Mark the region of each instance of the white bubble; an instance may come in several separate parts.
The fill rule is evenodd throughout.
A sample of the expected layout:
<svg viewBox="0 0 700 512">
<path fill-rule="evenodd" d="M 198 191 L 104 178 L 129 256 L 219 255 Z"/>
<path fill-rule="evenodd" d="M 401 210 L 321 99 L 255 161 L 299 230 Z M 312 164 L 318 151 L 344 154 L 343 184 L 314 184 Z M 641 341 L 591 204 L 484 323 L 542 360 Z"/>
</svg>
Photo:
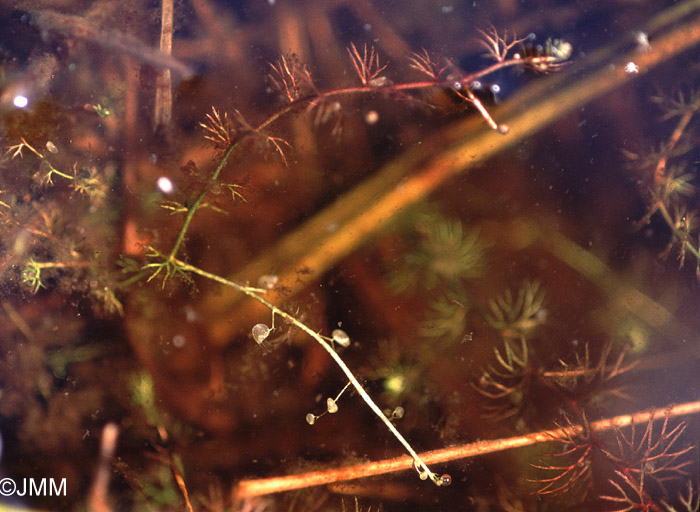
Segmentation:
<svg viewBox="0 0 700 512">
<path fill-rule="evenodd" d="M 625 73 L 630 74 L 635 74 L 639 73 L 639 68 L 637 64 L 632 61 L 630 61 L 625 65 L 624 69 Z"/>
<path fill-rule="evenodd" d="M 174 185 L 168 177 L 162 176 L 157 179 L 157 187 L 162 193 L 167 194 L 171 194 L 174 190 Z"/>
<path fill-rule="evenodd" d="M 501 90 L 500 86 L 497 84 L 492 84 L 490 88 L 491 91 L 494 95 L 499 93 Z"/>
<path fill-rule="evenodd" d="M 635 33 L 635 40 L 638 46 L 638 51 L 644 52 L 648 52 L 652 50 L 652 48 L 648 38 L 648 33 L 640 31 Z"/>
<path fill-rule="evenodd" d="M 173 346 L 177 348 L 181 348 L 185 345 L 186 341 L 186 339 L 184 335 L 178 334 L 173 337 L 172 342 Z"/>
<path fill-rule="evenodd" d="M 184 307 L 185 317 L 186 321 L 189 323 L 193 323 L 197 321 L 198 319 L 198 313 L 190 306 L 188 305 Z"/>
<path fill-rule="evenodd" d="M 22 95 L 16 95 L 13 100 L 13 103 L 15 107 L 19 108 L 23 108 L 27 107 L 29 101 L 27 97 Z"/>
<path fill-rule="evenodd" d="M 371 110 L 366 113 L 365 118 L 365 122 L 370 125 L 373 125 L 377 123 L 379 119 L 379 115 L 376 110 Z"/>
<path fill-rule="evenodd" d="M 266 324 L 259 323 L 252 328 L 252 332 L 253 338 L 257 344 L 261 344 L 270 334 L 271 330 Z"/>
</svg>

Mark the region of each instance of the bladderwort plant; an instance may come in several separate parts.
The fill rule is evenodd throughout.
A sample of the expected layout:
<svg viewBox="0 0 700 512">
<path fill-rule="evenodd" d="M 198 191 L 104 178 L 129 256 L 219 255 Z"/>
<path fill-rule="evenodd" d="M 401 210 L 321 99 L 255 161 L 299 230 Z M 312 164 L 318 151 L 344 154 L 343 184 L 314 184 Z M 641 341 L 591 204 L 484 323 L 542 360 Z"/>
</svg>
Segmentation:
<svg viewBox="0 0 700 512">
<path fill-rule="evenodd" d="M 490 128 L 504 135 L 508 133 L 509 127 L 494 120 L 476 93 L 482 79 L 498 71 L 513 67 L 547 73 L 561 68 L 572 53 L 571 44 L 560 40 L 550 40 L 543 46 L 531 46 L 526 38 L 521 39 L 505 30 L 502 35 L 494 28 L 482 33 L 482 44 L 493 63 L 481 70 L 465 74 L 450 62 L 423 50 L 410 56 L 410 66 L 423 76 L 423 80 L 394 83 L 384 73 L 389 64 L 382 62 L 373 47 L 351 45 L 348 51 L 350 62 L 359 80 L 359 85 L 325 91 L 318 90 L 307 66 L 294 56 L 284 56 L 270 67 L 270 80 L 285 104 L 259 124 L 250 124 L 237 109 L 231 116 L 214 108 L 201 125 L 207 140 L 222 153 L 211 175 L 203 181 L 202 191 L 190 202 L 169 201 L 161 205 L 164 209 L 186 216 L 171 248 L 166 252 L 149 245 L 146 256 L 151 261 L 121 285 L 128 285 L 145 277 L 148 282 L 161 277 L 163 284 L 174 276 L 190 279 L 189 275 L 196 275 L 240 292 L 264 305 L 271 313 L 273 325 L 255 324 L 252 332 L 255 342 L 262 343 L 273 329 L 276 316 L 299 328 L 313 339 L 329 354 L 348 380 L 344 390 L 352 386 L 368 406 L 411 456 L 415 470 L 424 481 L 428 479 L 438 486 L 450 485 L 451 477 L 434 473 L 375 402 L 335 349 L 334 344 L 344 345 L 350 341 L 345 332 L 335 332 L 329 337 L 313 330 L 295 316 L 286 312 L 265 298 L 266 289 L 243 285 L 207 271 L 184 261 L 180 255 L 193 219 L 200 209 L 211 207 L 208 197 L 227 189 L 234 199 L 243 199 L 239 184 L 221 183 L 220 176 L 232 154 L 247 140 L 252 140 L 257 147 L 273 151 L 287 164 L 285 151 L 292 146 L 285 140 L 269 134 L 268 129 L 283 117 L 294 112 L 304 111 L 312 117 L 314 125 L 331 124 L 333 134 L 339 135 L 342 130 L 343 100 L 355 96 L 374 95 L 408 103 L 423 102 L 415 95 L 425 91 L 448 90 L 466 106 L 472 105 L 484 119 Z M 334 398 L 328 397 L 326 413 L 337 413 L 341 392 Z M 306 421 L 313 425 L 320 416 L 309 413 Z"/>
</svg>

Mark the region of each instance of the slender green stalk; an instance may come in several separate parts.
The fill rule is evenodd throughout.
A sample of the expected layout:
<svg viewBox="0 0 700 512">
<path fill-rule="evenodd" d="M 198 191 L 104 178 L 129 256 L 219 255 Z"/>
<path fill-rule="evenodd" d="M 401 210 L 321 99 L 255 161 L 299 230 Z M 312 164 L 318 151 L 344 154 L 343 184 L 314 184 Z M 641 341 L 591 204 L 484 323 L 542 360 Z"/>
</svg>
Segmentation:
<svg viewBox="0 0 700 512">
<path fill-rule="evenodd" d="M 218 163 L 210 178 L 212 182 L 216 181 L 232 153 L 247 135 L 259 133 L 276 122 L 281 118 L 303 106 L 308 106 L 315 102 L 319 103 L 333 98 L 345 96 L 362 95 L 372 92 L 379 93 L 387 93 L 411 90 L 415 91 L 434 88 L 455 88 L 469 90 L 469 84 L 485 76 L 505 68 L 521 65 L 527 65 L 529 61 L 543 65 L 555 66 L 560 59 L 556 57 L 535 57 L 526 59 L 516 55 L 512 58 L 501 60 L 479 71 L 466 75 L 454 81 L 448 81 L 437 79 L 385 85 L 386 86 L 354 86 L 310 94 L 294 100 L 268 117 L 262 122 L 248 132 L 242 134 L 229 144 Z M 183 243 L 192 220 L 207 195 L 208 191 L 204 190 L 188 208 L 186 217 L 166 261 L 173 262 L 179 250 Z M 466 97 L 473 103 L 492 128 L 498 131 L 499 127 L 494 122 L 479 101 L 472 93 Z"/>
<path fill-rule="evenodd" d="M 287 320 L 310 336 L 322 346 L 340 368 L 365 402 L 376 415 L 403 446 L 413 459 L 415 467 L 422 479 L 429 479 L 439 486 L 448 484 L 450 480 L 448 476 L 439 476 L 432 472 L 426 464 L 410 444 L 389 420 L 360 383 L 346 364 L 329 343 L 318 333 L 296 318 L 268 301 L 260 295 L 264 290 L 240 285 L 240 284 L 173 258 L 173 263 L 182 271 L 198 275 L 239 291 L 262 304 L 272 312 L 273 317 L 277 315 Z"/>
<path fill-rule="evenodd" d="M 201 192 L 194 202 L 189 208 L 185 219 L 167 259 L 174 262 L 174 259 L 182 244 L 183 243 L 190 224 L 201 204 L 204 200 L 209 190 L 205 190 Z M 217 166 L 212 174 L 211 180 L 213 181 L 217 180 L 227 161 L 233 151 L 240 144 L 240 139 L 230 144 L 219 161 Z"/>
</svg>

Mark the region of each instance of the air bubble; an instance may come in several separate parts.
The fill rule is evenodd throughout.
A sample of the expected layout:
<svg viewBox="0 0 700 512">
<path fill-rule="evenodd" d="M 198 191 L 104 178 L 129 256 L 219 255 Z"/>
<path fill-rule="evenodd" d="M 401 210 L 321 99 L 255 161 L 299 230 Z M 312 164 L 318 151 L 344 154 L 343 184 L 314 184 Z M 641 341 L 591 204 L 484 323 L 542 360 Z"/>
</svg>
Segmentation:
<svg viewBox="0 0 700 512">
<path fill-rule="evenodd" d="M 639 68 L 637 64 L 632 61 L 630 61 L 625 65 L 624 69 L 625 73 L 630 74 L 635 74 L 639 73 Z"/>
<path fill-rule="evenodd" d="M 308 413 L 306 416 L 306 422 L 310 425 L 314 425 L 316 421 L 317 417 L 312 413 Z"/>
<path fill-rule="evenodd" d="M 50 141 L 47 141 L 46 143 L 46 147 L 48 151 L 54 154 L 58 153 L 58 149 L 54 143 Z"/>
<path fill-rule="evenodd" d="M 18 95 L 13 98 L 13 105 L 18 108 L 24 108 L 28 106 L 29 101 L 27 97 L 22 95 Z"/>
<path fill-rule="evenodd" d="M 397 406 L 393 411 L 391 415 L 392 419 L 400 419 L 404 417 L 405 411 L 403 407 L 399 406 Z"/>
<path fill-rule="evenodd" d="M 500 93 L 501 89 L 499 85 L 497 84 L 492 84 L 490 88 L 490 90 L 494 95 Z"/>
<path fill-rule="evenodd" d="M 174 190 L 174 184 L 168 177 L 162 176 L 157 179 L 156 185 L 158 189 L 164 194 L 171 194 Z"/>
<path fill-rule="evenodd" d="M 329 414 L 333 414 L 337 412 L 338 410 L 338 406 L 335 400 L 334 399 L 329 397 L 326 402 L 327 406 L 327 410 Z"/>
<path fill-rule="evenodd" d="M 341 329 L 336 329 L 332 331 L 332 338 L 334 342 L 344 347 L 348 347 L 350 343 L 350 339 L 346 332 Z"/>
<path fill-rule="evenodd" d="M 266 324 L 259 323 L 252 328 L 252 332 L 253 338 L 257 344 L 261 344 L 270 334 L 271 330 Z"/>
<path fill-rule="evenodd" d="M 379 114 L 374 110 L 369 110 L 365 115 L 365 122 L 369 125 L 373 125 L 377 123 L 379 119 Z"/>
<path fill-rule="evenodd" d="M 457 91 L 461 90 L 462 88 L 462 83 L 458 81 L 457 81 L 453 83 L 453 88 Z"/>
<path fill-rule="evenodd" d="M 451 485 L 452 481 L 452 477 L 448 474 L 444 474 L 439 477 L 438 484 L 440 486 L 447 486 Z"/>
<path fill-rule="evenodd" d="M 173 337 L 172 342 L 172 343 L 175 348 L 182 348 L 186 344 L 186 340 L 185 336 L 181 334 L 178 334 Z"/>
<path fill-rule="evenodd" d="M 470 88 L 475 90 L 479 90 L 482 89 L 482 84 L 480 81 L 476 80 L 470 83 Z"/>
</svg>

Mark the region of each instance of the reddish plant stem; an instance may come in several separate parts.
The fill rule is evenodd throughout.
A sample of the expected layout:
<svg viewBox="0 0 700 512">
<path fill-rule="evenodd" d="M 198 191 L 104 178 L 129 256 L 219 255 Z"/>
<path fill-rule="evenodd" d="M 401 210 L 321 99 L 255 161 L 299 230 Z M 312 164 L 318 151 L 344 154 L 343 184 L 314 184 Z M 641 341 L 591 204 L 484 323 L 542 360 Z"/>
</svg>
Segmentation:
<svg viewBox="0 0 700 512">
<path fill-rule="evenodd" d="M 667 166 L 667 162 L 673 150 L 680 140 L 692 118 L 700 108 L 700 96 L 698 96 L 693 103 L 689 106 L 687 110 L 681 117 L 668 142 L 664 150 L 663 155 L 659 160 L 655 168 L 654 175 L 654 183 L 659 186 L 663 180 Z"/>
<path fill-rule="evenodd" d="M 407 470 L 413 468 L 413 458 L 406 456 L 345 467 L 263 479 L 246 480 L 239 483 L 233 495 L 236 500 L 305 488 Z M 584 426 L 578 425 L 536 432 L 516 437 L 482 441 L 426 452 L 419 455 L 428 464 L 444 463 L 526 446 L 569 438 L 572 435 L 583 433 Z M 639 424 L 663 418 L 678 417 L 700 413 L 700 400 L 671 406 L 661 410 L 657 409 L 603 419 L 590 423 L 590 432 L 602 432 L 624 427 L 633 423 Z"/>
</svg>

